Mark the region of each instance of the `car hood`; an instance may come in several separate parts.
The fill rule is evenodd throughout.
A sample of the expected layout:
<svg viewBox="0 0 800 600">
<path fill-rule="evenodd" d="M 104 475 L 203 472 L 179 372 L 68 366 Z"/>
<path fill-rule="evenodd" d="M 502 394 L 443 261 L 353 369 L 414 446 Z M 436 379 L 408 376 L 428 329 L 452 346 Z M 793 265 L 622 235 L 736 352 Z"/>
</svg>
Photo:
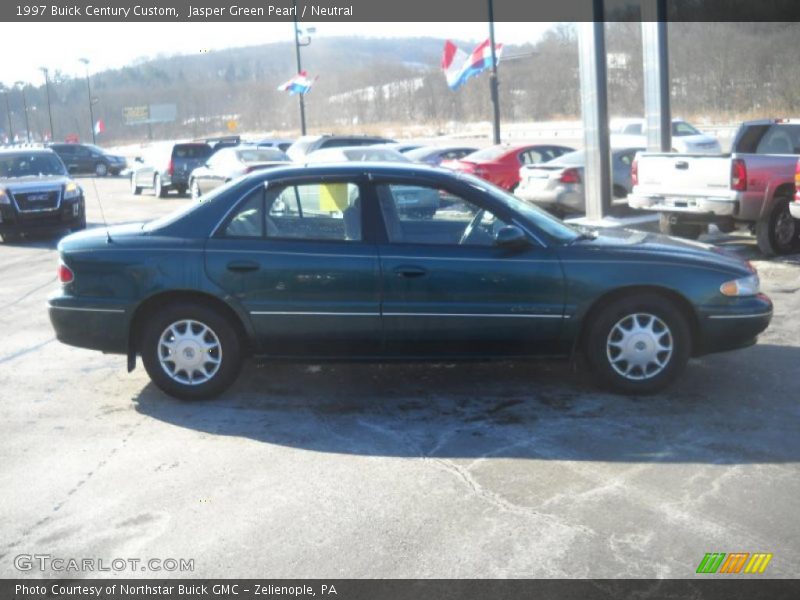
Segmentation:
<svg viewBox="0 0 800 600">
<path fill-rule="evenodd" d="M 751 272 L 747 263 L 739 257 L 717 247 L 699 242 L 666 236 L 659 234 L 625 229 L 609 228 L 601 228 L 594 239 L 581 240 L 575 243 L 589 250 L 600 252 L 606 252 L 617 255 L 624 254 L 626 258 L 652 260 L 675 260 L 716 269 L 731 271 L 745 275 Z"/>
<path fill-rule="evenodd" d="M 52 176 L 9 178 L 0 178 L 0 188 L 11 190 L 12 192 L 18 192 L 37 189 L 48 188 L 53 188 L 64 185 L 71 181 L 71 178 L 65 175 L 50 175 Z"/>
</svg>

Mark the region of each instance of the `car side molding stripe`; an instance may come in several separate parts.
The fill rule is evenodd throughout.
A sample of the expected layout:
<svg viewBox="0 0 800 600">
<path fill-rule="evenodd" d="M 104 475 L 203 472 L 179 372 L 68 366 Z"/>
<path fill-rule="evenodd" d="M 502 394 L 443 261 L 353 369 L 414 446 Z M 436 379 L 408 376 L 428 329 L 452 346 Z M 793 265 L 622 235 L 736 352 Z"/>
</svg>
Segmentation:
<svg viewBox="0 0 800 600">
<path fill-rule="evenodd" d="M 540 314 L 508 314 L 486 313 L 407 313 L 393 312 L 389 313 L 367 312 L 329 312 L 307 311 L 250 311 L 251 315 L 259 316 L 272 315 L 305 316 L 376 316 L 399 317 L 467 317 L 490 318 L 538 318 L 561 319 L 569 319 L 570 315 Z"/>
<path fill-rule="evenodd" d="M 770 316 L 774 313 L 770 312 L 761 313 L 757 314 L 745 315 L 709 315 L 708 318 L 713 319 L 738 319 L 757 318 L 761 318 Z"/>
<path fill-rule="evenodd" d="M 91 312 L 118 313 L 123 313 L 126 312 L 122 309 L 96 308 L 80 307 L 72 307 L 60 306 L 49 304 L 48 307 L 53 309 L 74 311 Z"/>
</svg>

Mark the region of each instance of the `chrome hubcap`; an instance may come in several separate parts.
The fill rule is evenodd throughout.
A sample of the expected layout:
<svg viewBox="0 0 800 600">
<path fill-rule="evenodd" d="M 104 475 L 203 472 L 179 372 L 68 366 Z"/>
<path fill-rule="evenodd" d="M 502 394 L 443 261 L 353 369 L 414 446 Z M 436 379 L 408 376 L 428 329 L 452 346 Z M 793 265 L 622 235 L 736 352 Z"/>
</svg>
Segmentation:
<svg viewBox="0 0 800 600">
<path fill-rule="evenodd" d="M 219 370 L 222 359 L 222 348 L 216 333 L 206 325 L 198 321 L 190 320 L 182 320 L 169 325 L 161 335 L 158 345 L 158 354 L 161 367 L 170 378 L 179 383 L 186 385 L 198 385 L 206 382 L 213 378 Z"/>
<path fill-rule="evenodd" d="M 631 380 L 644 380 L 654 377 L 666 368 L 673 353 L 674 343 L 670 329 L 661 319 L 649 313 L 634 313 L 626 316 L 619 320 L 612 328 L 607 339 L 607 357 L 613 369 L 624 378 Z"/>
</svg>

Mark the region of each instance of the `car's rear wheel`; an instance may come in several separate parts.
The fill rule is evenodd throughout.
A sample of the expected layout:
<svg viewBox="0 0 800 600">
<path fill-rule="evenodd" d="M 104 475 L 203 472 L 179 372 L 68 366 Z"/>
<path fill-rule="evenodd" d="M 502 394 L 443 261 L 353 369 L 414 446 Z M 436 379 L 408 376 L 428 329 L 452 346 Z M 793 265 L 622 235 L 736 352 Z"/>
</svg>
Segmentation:
<svg viewBox="0 0 800 600">
<path fill-rule="evenodd" d="M 757 244 L 762 253 L 767 256 L 787 254 L 798 250 L 798 238 L 800 234 L 800 228 L 795 220 L 791 215 L 789 208 L 790 198 L 783 197 L 776 200 L 771 212 L 766 218 L 759 220 L 756 226 Z"/>
<path fill-rule="evenodd" d="M 193 179 L 190 183 L 190 192 L 192 200 L 198 201 L 202 194 L 198 183 L 196 179 Z"/>
<path fill-rule="evenodd" d="M 157 173 L 154 177 L 153 183 L 154 195 L 160 198 L 166 198 L 168 191 L 162 184 L 161 176 Z"/>
<path fill-rule="evenodd" d="M 130 181 L 130 185 L 131 193 L 134 195 L 140 195 L 142 190 L 142 188 L 141 187 L 136 185 L 136 183 L 135 174 L 131 174 Z"/>
<path fill-rule="evenodd" d="M 228 319 L 205 305 L 192 303 L 172 304 L 154 314 L 145 324 L 140 350 L 145 367 L 150 378 L 162 391 L 177 398 L 189 400 L 208 398 L 218 395 L 230 386 L 237 377 L 241 364 L 241 342 L 234 326 Z"/>
<path fill-rule="evenodd" d="M 615 300 L 602 307 L 590 320 L 585 337 L 584 351 L 587 362 L 602 385 L 614 391 L 627 394 L 652 393 L 660 390 L 669 385 L 684 368 L 691 353 L 690 331 L 686 318 L 674 304 L 662 296 L 651 293 L 642 293 L 634 297 Z"/>
<path fill-rule="evenodd" d="M 674 216 L 664 213 L 660 213 L 659 218 L 659 228 L 660 232 L 666 235 L 690 239 L 697 239 L 701 235 L 707 231 L 707 226 L 702 224 L 690 223 L 682 222 Z"/>
<path fill-rule="evenodd" d="M 95 175 L 99 177 L 103 177 L 107 176 L 108 172 L 108 168 L 106 164 L 101 162 L 96 164 L 95 169 Z"/>
</svg>

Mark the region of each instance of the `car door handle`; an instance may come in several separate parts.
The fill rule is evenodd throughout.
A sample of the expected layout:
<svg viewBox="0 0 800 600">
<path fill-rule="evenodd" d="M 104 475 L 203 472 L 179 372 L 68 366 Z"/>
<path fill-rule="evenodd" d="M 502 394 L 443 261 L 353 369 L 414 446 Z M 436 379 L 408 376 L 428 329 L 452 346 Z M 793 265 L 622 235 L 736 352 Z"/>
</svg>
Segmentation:
<svg viewBox="0 0 800 600">
<path fill-rule="evenodd" d="M 251 261 L 234 261 L 227 264 L 227 268 L 229 271 L 240 272 L 250 272 L 258 270 L 260 268 L 258 263 Z"/>
<path fill-rule="evenodd" d="M 411 266 L 399 266 L 394 269 L 395 274 L 399 277 L 410 278 L 416 278 L 421 277 L 427 274 L 427 270 L 421 267 Z"/>
</svg>

